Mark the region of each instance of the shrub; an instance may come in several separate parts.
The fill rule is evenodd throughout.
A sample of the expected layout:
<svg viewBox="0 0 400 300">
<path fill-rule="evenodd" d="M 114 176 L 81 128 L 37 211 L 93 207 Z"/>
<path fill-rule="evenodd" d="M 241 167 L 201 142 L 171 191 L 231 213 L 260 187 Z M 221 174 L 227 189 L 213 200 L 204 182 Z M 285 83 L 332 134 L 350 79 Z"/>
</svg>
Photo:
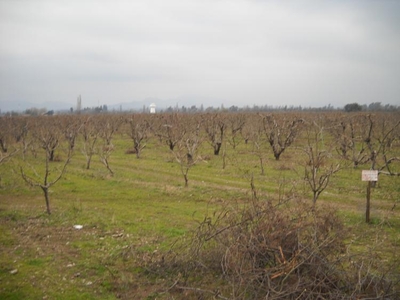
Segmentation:
<svg viewBox="0 0 400 300">
<path fill-rule="evenodd" d="M 189 297 L 188 291 L 194 294 L 209 294 L 222 299 L 320 299 L 338 299 L 364 297 L 387 297 L 395 295 L 395 287 L 386 277 L 376 273 L 370 268 L 363 268 L 367 264 L 351 261 L 346 251 L 345 240 L 348 235 L 335 211 L 330 208 L 314 209 L 301 202 L 289 206 L 285 205 L 275 206 L 269 201 L 254 200 L 244 205 L 225 206 L 210 216 L 206 216 L 191 236 L 187 237 L 174 246 L 170 254 L 163 258 L 163 265 L 157 264 L 158 271 L 167 271 L 168 277 L 175 276 L 175 282 L 169 288 L 168 292 L 186 292 L 185 297 Z"/>
</svg>

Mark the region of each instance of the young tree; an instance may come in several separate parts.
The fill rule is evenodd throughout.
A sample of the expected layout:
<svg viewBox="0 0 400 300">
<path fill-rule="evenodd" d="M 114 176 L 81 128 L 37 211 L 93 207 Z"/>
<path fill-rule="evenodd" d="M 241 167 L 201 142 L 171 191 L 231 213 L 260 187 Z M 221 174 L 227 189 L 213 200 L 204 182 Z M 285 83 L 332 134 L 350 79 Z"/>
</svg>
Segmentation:
<svg viewBox="0 0 400 300">
<path fill-rule="evenodd" d="M 327 187 L 333 174 L 337 173 L 340 169 L 340 164 L 333 161 L 331 161 L 332 155 L 332 146 L 326 144 L 324 138 L 324 128 L 314 121 L 308 127 L 306 131 L 306 139 L 307 145 L 301 150 L 305 153 L 304 174 L 304 178 L 313 194 L 313 207 L 315 207 L 317 200 L 320 195 Z"/>
<path fill-rule="evenodd" d="M 157 124 L 152 128 L 155 135 L 159 137 L 160 141 L 164 141 L 168 146 L 171 151 L 173 151 L 175 146 L 183 137 L 186 133 L 186 128 L 179 125 L 187 120 L 185 120 L 188 116 L 183 114 L 179 114 L 175 112 L 176 113 L 172 113 L 160 115 L 160 117 L 157 121 Z"/>
<path fill-rule="evenodd" d="M 5 153 L 7 153 L 8 149 L 8 145 L 11 139 L 13 127 L 12 126 L 12 118 L 6 117 L 0 117 L 0 152 L 4 154 Z"/>
<path fill-rule="evenodd" d="M 189 123 L 189 121 L 185 124 L 181 124 L 187 129 L 185 135 L 178 142 L 174 148 L 172 152 L 174 155 L 176 160 L 180 166 L 180 169 L 185 182 L 185 187 L 188 187 L 188 175 L 189 171 L 197 162 L 199 160 L 198 151 L 201 144 L 200 129 L 200 122 L 191 120 Z"/>
<path fill-rule="evenodd" d="M 256 120 L 253 120 L 249 138 L 253 146 L 253 148 L 252 153 L 257 156 L 260 164 L 261 174 L 262 175 L 266 174 L 265 173 L 264 168 L 264 164 L 267 146 L 267 142 L 265 138 L 262 120 L 261 118 L 257 118 Z"/>
<path fill-rule="evenodd" d="M 98 139 L 99 133 L 98 129 L 96 125 L 96 120 L 91 116 L 84 119 L 83 122 L 82 126 L 80 131 L 83 138 L 83 143 L 82 152 L 84 155 L 86 159 L 86 169 L 89 170 L 90 168 L 91 161 L 93 156 L 96 152 L 96 144 Z"/>
<path fill-rule="evenodd" d="M 348 116 L 336 118 L 333 121 L 333 126 L 330 127 L 329 131 L 336 142 L 336 150 L 340 156 L 344 159 L 352 162 L 354 168 L 362 164 L 367 163 L 370 159 L 370 155 L 367 148 L 365 132 L 368 127 L 363 120 L 364 119 L 362 115 L 351 115 L 353 116 Z"/>
<path fill-rule="evenodd" d="M 40 146 L 44 150 L 48 156 L 49 161 L 53 162 L 55 159 L 55 152 L 59 145 L 62 138 L 62 134 L 60 122 L 60 119 L 56 117 L 42 116 L 43 117 L 38 117 L 35 121 L 32 131 L 35 141 L 36 139 L 36 144 Z"/>
<path fill-rule="evenodd" d="M 238 135 L 240 134 L 246 123 L 246 115 L 242 113 L 237 113 L 233 114 L 229 114 L 227 117 L 227 125 L 229 130 L 228 141 L 234 150 L 236 147 L 240 142 L 239 138 L 238 140 Z"/>
<path fill-rule="evenodd" d="M 397 164 L 397 168 L 392 164 L 400 162 L 400 158 L 395 151 L 392 151 L 392 147 L 398 136 L 398 131 L 400 127 L 400 121 L 399 114 L 378 114 L 374 115 L 369 114 L 363 116 L 364 122 L 363 128 L 365 128 L 364 139 L 370 154 L 369 159 L 371 163 L 370 170 L 378 170 L 378 175 L 383 174 L 391 176 L 400 176 L 400 171 L 399 164 Z M 368 182 L 367 189 L 366 216 L 366 222 L 370 222 L 370 199 L 371 187 L 375 187 L 376 181 Z"/>
<path fill-rule="evenodd" d="M 99 149 L 99 156 L 100 160 L 107 169 L 112 177 L 114 174 L 114 173 L 110 166 L 109 159 L 109 158 L 114 150 L 114 145 L 110 142 L 108 145 L 103 139 L 103 144 Z"/>
<path fill-rule="evenodd" d="M 12 123 L 11 118 L 0 118 L 0 142 L 1 146 L 0 153 L 0 166 L 8 161 L 11 157 L 15 155 L 19 150 L 11 140 L 9 137 L 12 133 L 12 126 L 10 126 L 10 123 Z M 1 176 L 0 178 L 0 185 L 1 183 Z"/>
<path fill-rule="evenodd" d="M 36 141 L 36 145 L 39 145 L 46 153 L 50 162 L 55 160 L 55 153 L 56 149 L 60 146 L 60 142 L 63 136 L 61 128 L 60 119 L 57 117 L 41 116 L 43 117 L 38 117 L 33 125 L 32 132 L 33 137 Z"/>
<path fill-rule="evenodd" d="M 61 131 L 56 131 L 51 127 L 47 126 L 42 120 L 37 120 L 38 122 L 35 127 L 35 142 L 39 144 L 44 151 L 45 160 L 44 161 L 44 172 L 41 176 L 33 167 L 31 174 L 29 176 L 21 165 L 20 170 L 23 180 L 30 185 L 36 187 L 40 187 L 43 191 L 45 200 L 47 213 L 51 214 L 49 194 L 49 189 L 61 179 L 65 172 L 67 166 L 71 159 L 72 153 L 72 149 L 68 146 L 67 152 L 67 156 L 59 171 L 52 167 L 52 159 L 54 159 L 54 152 L 60 145 L 61 135 Z"/>
<path fill-rule="evenodd" d="M 220 150 L 224 139 L 226 125 L 222 115 L 220 114 L 207 114 L 203 115 L 203 122 L 204 126 L 209 142 L 210 143 L 214 150 L 214 155 L 219 155 Z"/>
<path fill-rule="evenodd" d="M 292 144 L 299 133 L 301 129 L 302 119 L 295 117 L 289 118 L 283 115 L 274 115 L 270 114 L 263 117 L 263 121 L 265 133 L 274 155 L 275 159 L 278 160 L 283 152 Z"/>
<path fill-rule="evenodd" d="M 78 116 L 62 116 L 61 123 L 62 127 L 62 131 L 66 140 L 68 143 L 71 150 L 73 150 L 75 146 L 75 142 L 80 130 L 82 126 L 82 119 Z"/>
<path fill-rule="evenodd" d="M 148 133 L 150 128 L 149 122 L 145 119 L 145 115 L 140 115 L 136 114 L 131 116 L 130 117 L 128 121 L 129 125 L 129 131 L 128 133 L 133 142 L 134 146 L 134 151 L 136 155 L 137 158 L 141 158 L 140 157 L 142 151 L 146 146 L 148 137 Z"/>
<path fill-rule="evenodd" d="M 394 171 L 392 168 L 392 163 L 400 161 L 400 159 L 392 150 L 392 146 L 398 135 L 397 131 L 400 127 L 400 121 L 399 114 L 385 115 L 387 114 L 379 114 L 374 116 L 370 115 L 366 115 L 368 126 L 368 135 L 364 138 L 370 153 L 371 170 L 378 170 L 380 174 L 383 174 L 393 176 L 400 176 L 400 171 Z"/>
<path fill-rule="evenodd" d="M 119 115 L 115 114 L 106 114 L 108 115 L 104 115 L 98 116 L 96 124 L 97 127 L 100 135 L 106 145 L 110 145 L 113 137 L 123 123 L 124 121 L 123 117 Z"/>
<path fill-rule="evenodd" d="M 246 145 L 247 145 L 249 141 L 250 141 L 253 134 L 254 128 L 254 123 L 258 123 L 259 121 L 259 120 L 258 116 L 251 115 L 249 114 L 246 118 L 247 121 L 244 124 L 241 130 L 240 129 L 240 133 Z"/>
<path fill-rule="evenodd" d="M 352 161 L 354 168 L 362 164 L 370 163 L 370 170 L 378 170 L 378 174 L 383 174 L 393 176 L 400 176 L 400 169 L 395 167 L 395 163 L 400 161 L 400 158 L 393 149 L 393 145 L 398 138 L 398 133 L 400 122 L 399 115 L 395 113 L 378 113 L 374 114 L 354 114 L 340 121 L 340 125 L 331 128 L 331 132 L 337 143 L 337 150 L 342 158 Z M 375 186 L 376 182 L 368 182 L 367 192 L 366 219 L 369 223 L 370 207 L 369 198 L 370 200 L 371 187 Z"/>
<path fill-rule="evenodd" d="M 110 173 L 113 177 L 114 173 L 110 166 L 109 159 L 111 155 L 114 150 L 114 146 L 112 142 L 113 135 L 116 133 L 123 122 L 123 118 L 118 115 L 105 115 L 98 119 L 97 125 L 99 132 L 99 134 L 103 142 L 99 149 L 99 154 L 100 160 Z"/>
<path fill-rule="evenodd" d="M 30 119 L 23 117 L 12 117 L 14 118 L 10 118 L 11 124 L 12 123 L 11 127 L 11 132 L 15 142 L 21 144 L 23 158 L 25 158 L 25 155 L 28 149 L 32 142 L 32 140 L 28 137 L 29 127 L 30 126 L 28 120 Z"/>
</svg>

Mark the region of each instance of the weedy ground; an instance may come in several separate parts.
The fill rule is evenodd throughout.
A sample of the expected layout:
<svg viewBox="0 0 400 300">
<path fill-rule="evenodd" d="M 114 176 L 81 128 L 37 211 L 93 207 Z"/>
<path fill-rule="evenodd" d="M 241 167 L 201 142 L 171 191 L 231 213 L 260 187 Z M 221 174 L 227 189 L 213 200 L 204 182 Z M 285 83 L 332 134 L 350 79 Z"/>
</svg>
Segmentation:
<svg viewBox="0 0 400 300">
<path fill-rule="evenodd" d="M 241 144 L 234 150 L 227 146 L 225 154 L 213 156 L 211 146 L 204 142 L 200 151 L 202 158 L 189 172 L 189 185 L 186 189 L 179 167 L 167 146 L 154 139 L 150 141 L 138 160 L 134 154 L 126 154 L 132 143 L 126 136 L 116 135 L 114 139 L 115 150 L 110 157 L 110 165 L 114 172 L 112 177 L 95 154 L 91 169 L 85 170 L 85 160 L 78 143 L 73 157 L 63 178 L 50 189 L 51 215 L 46 215 L 44 198 L 39 188 L 27 186 L 21 177 L 19 167 L 25 163 L 19 155 L 0 167 L 1 186 L 0 191 L 0 299 L 171 299 L 168 288 L 173 282 L 148 271 L 144 266 L 154 260 L 159 260 L 175 241 L 194 229 L 209 214 L 216 210 L 223 203 L 234 201 L 246 201 L 256 194 L 259 199 L 271 199 L 281 201 L 295 194 L 297 198 L 312 200 L 307 184 L 302 179 L 302 163 L 295 146 L 284 153 L 278 162 L 266 147 L 265 154 L 265 175 L 261 175 L 258 157 L 253 154 L 251 145 Z M 400 177 L 380 176 L 379 181 L 372 193 L 371 224 L 365 224 L 365 209 L 366 183 L 361 181 L 361 167 L 355 169 L 347 166 L 333 177 L 329 186 L 318 199 L 317 206 L 332 205 L 337 209 L 344 223 L 352 232 L 348 242 L 350 251 L 364 253 L 366 249 L 373 248 L 383 264 L 393 262 L 392 252 L 400 253 Z M 39 173 L 42 162 L 29 156 L 28 161 Z M 209 278 L 199 279 L 210 281 L 210 290 L 222 283 Z M 54 169 L 63 162 L 53 162 Z M 82 225 L 82 229 L 76 229 L 73 225 Z M 250 186 L 251 180 L 255 187 L 252 191 Z M 185 298 L 183 293 L 175 298 Z M 62 151 L 59 155 L 62 161 Z"/>
</svg>

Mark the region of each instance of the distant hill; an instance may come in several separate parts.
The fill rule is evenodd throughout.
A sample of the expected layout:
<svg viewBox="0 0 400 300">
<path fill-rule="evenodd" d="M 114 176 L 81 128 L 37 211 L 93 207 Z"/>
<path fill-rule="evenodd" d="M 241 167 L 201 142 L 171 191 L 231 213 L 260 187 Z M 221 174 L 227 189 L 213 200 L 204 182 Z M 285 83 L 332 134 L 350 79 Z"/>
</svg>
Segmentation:
<svg viewBox="0 0 400 300">
<path fill-rule="evenodd" d="M 52 110 L 56 111 L 65 110 L 69 110 L 71 106 L 72 107 L 76 105 L 75 104 L 73 105 L 68 103 L 52 101 L 52 102 L 35 103 L 27 101 L 0 101 L 0 108 L 1 112 L 8 112 L 12 111 L 21 112 L 31 108 L 46 108 L 46 110 Z"/>
</svg>

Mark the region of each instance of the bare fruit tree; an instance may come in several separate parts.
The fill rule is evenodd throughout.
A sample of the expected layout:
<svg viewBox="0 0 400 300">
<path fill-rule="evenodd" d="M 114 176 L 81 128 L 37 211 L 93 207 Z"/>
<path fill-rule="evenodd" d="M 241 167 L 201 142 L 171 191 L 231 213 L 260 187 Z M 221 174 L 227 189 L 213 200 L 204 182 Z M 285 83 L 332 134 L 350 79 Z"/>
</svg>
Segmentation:
<svg viewBox="0 0 400 300">
<path fill-rule="evenodd" d="M 265 158 L 267 151 L 266 152 L 267 146 L 267 141 L 265 137 L 264 132 L 262 120 L 261 118 L 257 118 L 251 122 L 251 129 L 249 135 L 249 139 L 251 142 L 253 147 L 252 150 L 252 154 L 256 155 L 258 158 L 260 166 L 261 171 L 261 175 L 265 175 L 264 165 L 266 158 Z"/>
<path fill-rule="evenodd" d="M 134 154 L 135 152 L 137 158 L 140 158 L 141 153 L 144 148 L 145 148 L 147 143 L 150 126 L 148 121 L 142 113 L 142 115 L 136 114 L 131 116 L 130 116 L 128 120 L 129 125 L 128 134 L 132 140 L 134 145 Z"/>
<path fill-rule="evenodd" d="M 109 159 L 114 150 L 114 145 L 112 144 L 112 140 L 114 135 L 122 124 L 124 119 L 118 115 L 105 115 L 100 117 L 97 121 L 97 127 L 99 131 L 99 135 L 103 142 L 99 147 L 98 153 L 100 158 L 100 160 L 107 169 L 112 177 L 114 173 L 110 165 Z"/>
<path fill-rule="evenodd" d="M 198 162 L 199 158 L 198 151 L 201 144 L 200 127 L 201 122 L 194 120 L 189 120 L 185 124 L 181 124 L 186 128 L 186 133 L 178 142 L 174 148 L 173 152 L 174 156 L 180 167 L 181 172 L 185 182 L 185 187 L 188 187 L 188 174 L 190 169 Z"/>
<path fill-rule="evenodd" d="M 62 127 L 58 118 L 46 116 L 43 116 L 36 119 L 34 125 L 32 129 L 32 133 L 36 141 L 36 145 L 37 145 L 45 151 L 48 157 L 49 161 L 53 162 L 55 159 L 55 150 L 59 147 L 62 136 Z"/>
<path fill-rule="evenodd" d="M 15 154 L 18 150 L 18 148 L 14 145 L 18 142 L 15 138 L 14 143 L 12 138 L 16 130 L 16 129 L 13 118 L 4 117 L 0 117 L 0 164 L 4 163 Z"/>
<path fill-rule="evenodd" d="M 242 113 L 239 113 L 235 114 L 229 114 L 227 117 L 227 124 L 229 131 L 229 135 L 227 136 L 229 144 L 231 145 L 234 150 L 240 143 L 242 139 L 239 139 L 239 135 L 242 131 L 246 123 L 246 115 Z"/>
<path fill-rule="evenodd" d="M 366 138 L 369 134 L 368 125 L 364 122 L 364 117 L 359 114 L 353 114 L 350 116 L 341 117 L 341 115 L 337 118 L 333 119 L 333 126 L 330 127 L 329 131 L 335 140 L 336 142 L 336 152 L 344 159 L 352 162 L 354 168 L 360 165 L 367 163 L 370 159 L 370 155 L 367 147 Z"/>
<path fill-rule="evenodd" d="M 12 125 L 12 118 L 10 117 L 0 117 L 0 152 L 3 153 L 7 153 L 8 151 L 8 145 L 10 141 L 11 143 L 11 134 L 13 126 Z"/>
<path fill-rule="evenodd" d="M 20 144 L 19 147 L 22 151 L 23 158 L 24 158 L 27 151 L 32 142 L 32 141 L 28 135 L 29 129 L 29 125 L 30 127 L 28 120 L 30 119 L 23 117 L 14 117 L 11 119 L 12 127 L 11 132 L 15 142 L 18 144 Z"/>
<path fill-rule="evenodd" d="M 400 176 L 400 170 L 399 166 L 400 158 L 395 151 L 393 151 L 392 147 L 398 137 L 398 131 L 400 127 L 400 122 L 399 115 L 387 115 L 378 114 L 374 115 L 368 114 L 365 118 L 367 125 L 367 133 L 365 140 L 370 153 L 371 170 L 378 170 L 378 175 L 383 174 L 391 176 Z M 366 216 L 366 222 L 370 223 L 370 199 L 371 187 L 375 187 L 376 181 L 368 182 L 367 189 Z M 397 162 L 396 166 L 393 165 Z"/>
<path fill-rule="evenodd" d="M 255 122 L 259 122 L 259 117 L 253 114 L 249 114 L 247 118 L 247 120 L 240 131 L 241 136 L 246 145 L 247 145 L 251 138 L 252 137 L 254 128 L 253 129 L 254 124 L 253 124 L 255 120 Z"/>
<path fill-rule="evenodd" d="M 75 143 L 82 125 L 82 119 L 78 116 L 62 116 L 61 122 L 62 128 L 65 138 L 68 143 L 72 151 L 75 147 Z"/>
<path fill-rule="evenodd" d="M 0 166 L 7 162 L 9 160 L 16 154 L 19 150 L 16 144 L 18 143 L 14 142 L 13 144 L 12 139 L 9 138 L 12 133 L 13 126 L 11 126 L 12 122 L 11 118 L 8 118 L 0 117 L 0 143 L 2 144 L 0 148 Z M 1 184 L 1 180 L 2 178 L 0 176 L 0 186 Z M 3 145 L 4 147 L 4 145 L 7 145 L 4 150 Z"/>
<path fill-rule="evenodd" d="M 86 159 L 86 169 L 89 170 L 90 168 L 91 162 L 93 155 L 97 152 L 96 148 L 96 144 L 99 136 L 99 131 L 97 128 L 96 124 L 96 120 L 92 117 L 91 116 L 84 119 L 83 122 L 80 132 L 83 138 L 83 143 L 82 152 L 84 155 Z"/>
<path fill-rule="evenodd" d="M 332 150 L 333 146 L 326 143 L 324 139 L 324 129 L 322 125 L 318 124 L 314 121 L 308 127 L 306 131 L 306 146 L 301 149 L 305 153 L 304 172 L 304 178 L 306 183 L 309 187 L 313 195 L 313 207 L 315 207 L 317 200 L 320 195 L 327 187 L 333 174 L 337 173 L 340 169 L 340 164 L 332 160 Z"/>
<path fill-rule="evenodd" d="M 44 170 L 41 175 L 34 167 L 32 167 L 29 175 L 21 165 L 20 170 L 23 180 L 30 185 L 35 187 L 39 187 L 43 190 L 46 206 L 46 210 L 48 214 L 51 214 L 49 193 L 49 189 L 61 179 L 65 172 L 66 168 L 72 157 L 72 149 L 67 146 L 66 157 L 60 168 L 57 168 L 57 162 L 53 162 L 54 158 L 54 152 L 61 144 L 61 139 L 62 135 L 61 131 L 55 131 L 53 127 L 48 126 L 51 120 L 38 119 L 35 128 L 35 138 L 34 142 L 39 144 L 40 148 L 42 148 L 45 157 L 44 164 Z"/>
<path fill-rule="evenodd" d="M 223 141 L 225 133 L 226 126 L 225 121 L 222 114 L 206 114 L 204 115 L 203 116 L 203 125 L 207 135 L 209 142 L 213 148 L 214 152 L 214 155 L 219 155 L 220 151 Z"/>
<path fill-rule="evenodd" d="M 97 124 L 96 124 L 99 131 L 101 137 L 106 145 L 111 145 L 112 141 L 114 135 L 118 130 L 122 124 L 124 120 L 123 120 L 122 116 L 121 116 L 117 114 L 106 114 L 97 117 Z"/>
<path fill-rule="evenodd" d="M 99 149 L 99 156 L 100 160 L 107 169 L 112 177 L 114 174 L 113 170 L 111 168 L 109 161 L 109 159 L 111 155 L 114 150 L 114 146 L 111 142 L 110 144 L 103 143 L 103 144 Z"/>
<path fill-rule="evenodd" d="M 289 116 L 278 114 L 274 115 L 270 114 L 263 117 L 263 121 L 265 133 L 274 155 L 275 159 L 278 160 L 283 152 L 292 144 L 299 133 L 301 129 L 301 125 L 304 121 L 302 119 L 295 116 L 287 117 Z"/>
<path fill-rule="evenodd" d="M 376 115 L 366 115 L 366 121 L 368 130 L 365 139 L 370 154 L 371 168 L 373 170 L 378 170 L 380 174 L 383 174 L 393 176 L 400 176 L 400 171 L 393 168 L 393 163 L 400 162 L 400 157 L 396 156 L 393 150 L 393 145 L 398 137 L 398 131 L 400 128 L 400 120 L 399 115 L 391 115 L 392 118 L 381 114 Z"/>
<path fill-rule="evenodd" d="M 177 113 L 167 114 L 161 115 L 159 120 L 157 120 L 156 127 L 152 128 L 155 135 L 159 137 L 160 141 L 165 142 L 168 146 L 171 151 L 173 151 L 175 146 L 183 137 L 186 133 L 186 129 L 179 125 L 184 122 L 186 115 L 181 114 Z"/>
</svg>

